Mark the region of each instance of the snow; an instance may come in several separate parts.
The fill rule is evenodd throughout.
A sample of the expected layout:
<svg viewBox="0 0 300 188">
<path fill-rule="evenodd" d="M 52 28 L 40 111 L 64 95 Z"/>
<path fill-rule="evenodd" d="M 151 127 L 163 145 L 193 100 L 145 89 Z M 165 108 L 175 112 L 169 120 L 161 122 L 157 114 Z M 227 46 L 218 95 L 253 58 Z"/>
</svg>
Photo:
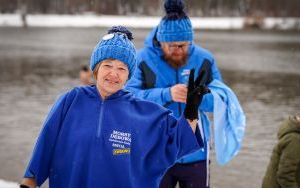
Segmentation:
<svg viewBox="0 0 300 188">
<path fill-rule="evenodd" d="M 196 29 L 242 29 L 244 24 L 244 18 L 239 17 L 233 18 L 227 17 L 213 18 L 215 17 L 205 18 L 198 18 L 192 17 L 191 19 L 193 27 Z"/>
<path fill-rule="evenodd" d="M 15 26 L 17 27 L 22 26 L 21 18 L 20 15 L 16 14 L 0 14 L 0 26 Z"/>
<path fill-rule="evenodd" d="M 266 18 L 264 21 L 264 28 L 267 29 L 273 29 L 271 28 L 285 30 L 292 28 L 300 30 L 300 19 L 298 18 L 288 18 L 284 19 L 276 18 Z"/>
<path fill-rule="evenodd" d="M 161 19 L 161 17 L 130 16 L 120 16 L 98 15 L 93 14 L 75 15 L 49 15 L 35 14 L 33 15 L 27 15 L 27 25 L 30 27 L 110 27 L 113 25 L 124 25 L 129 27 L 138 28 L 151 28 L 157 25 Z M 242 17 L 191 17 L 192 24 L 195 29 L 243 29 L 246 18 Z M 283 30 L 290 29 L 300 29 L 300 18 L 264 18 L 262 24 L 262 29 L 279 29 Z M 13 27 L 21 27 L 22 25 L 21 16 L 18 14 L 0 14 L 0 26 L 4 27 L 8 26 Z"/>
<path fill-rule="evenodd" d="M 19 184 L 18 183 L 10 182 L 3 180 L 0 179 L 0 188 L 18 188 L 19 186 Z"/>
</svg>

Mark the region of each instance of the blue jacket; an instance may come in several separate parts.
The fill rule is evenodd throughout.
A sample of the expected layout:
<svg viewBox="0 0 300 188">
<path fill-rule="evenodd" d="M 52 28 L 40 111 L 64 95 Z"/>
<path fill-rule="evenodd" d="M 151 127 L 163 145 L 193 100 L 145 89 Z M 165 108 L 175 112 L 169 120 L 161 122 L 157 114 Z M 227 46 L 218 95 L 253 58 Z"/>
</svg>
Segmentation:
<svg viewBox="0 0 300 188">
<path fill-rule="evenodd" d="M 181 83 L 187 84 L 190 70 L 194 68 L 197 74 L 204 60 L 208 60 L 211 64 L 213 79 L 222 80 L 221 76 L 214 59 L 210 52 L 194 44 L 190 45 L 189 51 L 188 62 L 177 70 L 171 67 L 162 57 L 163 53 L 156 40 L 156 36 L 157 28 L 154 28 L 146 39 L 145 42 L 145 47 L 138 51 L 137 57 L 138 61 L 138 68 L 130 81 L 127 84 L 126 88 L 134 93 L 134 96 L 157 103 L 171 110 L 176 117 L 180 117 L 183 112 L 185 107 L 184 103 L 173 102 L 171 97 L 170 88 L 171 87 L 176 84 Z M 210 93 L 204 96 L 200 109 L 207 112 L 212 112 L 213 108 L 213 97 Z M 183 159 L 178 162 L 182 163 L 187 163 L 206 159 L 206 147 L 192 157 L 188 157 L 188 160 Z"/>
<path fill-rule="evenodd" d="M 134 98 L 128 91 L 121 90 L 102 101 L 96 86 L 77 87 L 61 96 L 50 111 L 36 144 L 32 157 L 25 173 L 25 177 L 35 177 L 38 187 L 48 178 L 50 187 L 57 188 L 85 188 L 101 187 L 114 188 L 138 188 L 142 187 L 149 188 L 158 187 L 160 180 L 167 169 L 178 159 L 187 154 L 199 149 L 196 138 L 189 125 L 183 117 L 177 120 L 171 115 L 169 111 L 153 103 Z"/>
</svg>

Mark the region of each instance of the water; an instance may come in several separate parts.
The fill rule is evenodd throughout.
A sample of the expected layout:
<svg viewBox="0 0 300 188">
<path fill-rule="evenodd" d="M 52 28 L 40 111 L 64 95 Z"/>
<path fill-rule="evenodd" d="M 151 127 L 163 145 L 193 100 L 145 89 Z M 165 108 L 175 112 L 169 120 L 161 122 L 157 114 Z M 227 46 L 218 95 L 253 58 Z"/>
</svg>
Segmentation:
<svg viewBox="0 0 300 188">
<path fill-rule="evenodd" d="M 211 182 L 213 188 L 256 188 L 260 186 L 273 147 L 276 142 L 276 133 L 280 122 L 290 114 L 300 114 L 300 33 L 293 32 L 229 31 L 195 31 L 196 42 L 214 53 L 223 76 L 224 80 L 236 93 L 239 98 L 247 117 L 247 128 L 242 150 L 229 164 L 223 167 L 218 166 L 212 157 Z M 88 64 L 90 54 L 97 41 L 104 33 L 105 29 L 93 28 L 84 29 L 76 28 L 31 28 L 27 29 L 13 28 L 0 28 L 0 166 L 0 179 L 19 181 L 21 177 L 44 119 L 51 106 L 59 94 L 79 84 L 77 77 L 80 65 Z M 143 39 L 149 30 L 133 30 L 135 37 L 135 43 L 138 48 L 143 45 Z"/>
</svg>

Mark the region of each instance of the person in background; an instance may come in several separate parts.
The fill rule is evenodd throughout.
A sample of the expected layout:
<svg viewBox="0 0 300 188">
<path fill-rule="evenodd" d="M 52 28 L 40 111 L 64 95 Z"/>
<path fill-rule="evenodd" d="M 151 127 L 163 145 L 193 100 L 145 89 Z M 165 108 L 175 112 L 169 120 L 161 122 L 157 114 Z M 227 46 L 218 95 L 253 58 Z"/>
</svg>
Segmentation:
<svg viewBox="0 0 300 188">
<path fill-rule="evenodd" d="M 184 3 L 180 0 L 166 0 L 164 5 L 166 14 L 162 19 L 157 27 L 154 28 L 145 40 L 144 47 L 137 53 L 138 65 L 137 70 L 133 77 L 127 84 L 127 89 L 133 92 L 137 97 L 157 103 L 171 110 L 176 117 L 180 117 L 186 104 L 187 90 L 187 82 L 191 68 L 196 70 L 197 75 L 200 71 L 201 67 L 205 65 L 209 75 L 207 78 L 206 85 L 214 79 L 218 80 L 222 82 L 222 79 L 213 55 L 207 50 L 197 45 L 193 42 L 194 34 L 191 22 L 189 18 L 184 11 Z M 208 146 L 205 140 L 209 140 L 208 127 L 205 123 L 201 123 L 204 127 L 199 126 L 198 132 L 202 134 L 203 148 L 192 155 L 185 157 L 178 161 L 173 167 L 168 170 L 161 183 L 161 188 L 174 188 L 178 181 L 182 188 L 194 187 L 201 188 L 208 187 Z M 203 99 L 200 109 L 204 112 L 212 112 L 213 101 L 212 94 L 207 94 Z"/>
<path fill-rule="evenodd" d="M 300 116 L 291 116 L 285 120 L 280 127 L 277 136 L 278 142 L 274 148 L 271 156 L 269 166 L 268 164 L 267 170 L 262 183 L 262 188 L 300 188 Z"/>
<path fill-rule="evenodd" d="M 92 85 L 93 83 L 92 75 L 93 75 L 92 71 L 90 69 L 87 65 L 82 65 L 79 73 L 79 77 L 81 85 Z"/>
<path fill-rule="evenodd" d="M 124 85 L 132 76 L 136 66 L 136 52 L 132 41 L 132 34 L 127 28 L 120 26 L 111 28 L 108 32 L 96 46 L 91 54 L 90 66 L 97 85 L 77 87 L 62 95 L 54 105 L 47 118 L 38 139 L 30 161 L 26 170 L 21 186 L 23 188 L 33 188 L 41 185 L 49 177 L 49 188 L 97 188 L 101 187 L 114 188 L 152 188 L 159 187 L 160 180 L 167 169 L 183 156 L 198 150 L 199 146 L 195 133 L 198 117 L 198 109 L 202 98 L 208 91 L 203 83 L 205 71 L 194 80 L 194 71 L 191 72 L 188 89 L 187 105 L 182 116 L 177 120 L 170 111 L 154 103 L 136 98 L 128 91 L 123 89 Z"/>
</svg>

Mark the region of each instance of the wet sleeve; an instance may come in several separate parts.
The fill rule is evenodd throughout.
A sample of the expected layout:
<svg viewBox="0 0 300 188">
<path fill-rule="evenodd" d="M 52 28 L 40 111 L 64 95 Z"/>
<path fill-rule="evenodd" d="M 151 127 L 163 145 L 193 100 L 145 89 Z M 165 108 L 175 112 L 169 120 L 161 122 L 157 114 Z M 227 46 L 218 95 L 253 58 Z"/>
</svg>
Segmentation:
<svg viewBox="0 0 300 188">
<path fill-rule="evenodd" d="M 132 180 L 130 181 L 135 185 L 142 185 L 146 182 L 153 181 L 153 177 L 155 180 L 153 187 L 158 187 L 161 179 L 166 171 L 170 167 L 179 159 L 183 156 L 191 153 L 196 151 L 200 148 L 198 144 L 195 136 L 187 121 L 182 117 L 177 121 L 172 115 L 164 114 L 155 119 L 150 126 L 143 126 L 143 128 L 138 134 L 136 139 L 135 146 L 132 146 L 131 161 L 132 164 L 131 173 Z M 150 119 L 152 117 L 147 117 Z"/>
<path fill-rule="evenodd" d="M 138 66 L 133 76 L 132 77 L 128 82 L 126 86 L 126 90 L 127 89 L 133 93 L 135 97 L 142 99 L 143 99 L 154 102 L 163 106 L 164 105 L 167 103 L 172 101 L 171 93 L 170 91 L 170 87 L 164 88 L 143 88 L 143 80 L 144 80 L 142 72 L 140 68 L 140 66 Z"/>
<path fill-rule="evenodd" d="M 194 152 L 200 149 L 198 142 L 195 135 L 186 119 L 182 115 L 178 120 L 171 115 L 167 115 L 161 122 L 161 123 L 158 127 L 158 132 L 159 130 L 158 136 L 159 136 L 156 142 L 158 147 L 155 148 L 155 153 L 153 153 L 153 157 L 156 158 L 154 161 L 160 161 L 161 167 L 166 169 L 167 168 L 174 164 L 177 160 L 186 155 Z"/>
<path fill-rule="evenodd" d="M 160 143 L 166 147 L 162 148 L 161 154 L 164 154 L 165 158 L 165 163 L 167 167 L 168 167 L 176 162 L 175 161 L 186 155 L 194 152 L 200 149 L 197 139 L 189 124 L 186 119 L 182 116 L 177 120 L 171 115 L 168 115 L 165 121 L 162 122 L 166 125 L 164 125 L 160 126 L 165 128 L 163 136 L 165 137 L 161 138 Z"/>
<path fill-rule="evenodd" d="M 297 181 L 297 168 L 299 167 L 300 161 L 300 139 L 295 136 L 291 139 L 291 140 L 289 144 L 283 149 L 280 159 L 278 167 L 277 176 L 277 182 L 281 187 L 292 188 L 298 188 Z"/>
<path fill-rule="evenodd" d="M 51 161 L 51 159 L 56 142 L 57 136 L 58 135 L 63 118 L 63 113 L 65 102 L 68 94 L 64 94 L 59 98 L 53 106 L 47 117 L 45 121 L 42 129 L 38 138 L 29 163 L 25 172 L 24 178 L 32 178 L 34 177 L 37 184 L 39 186 L 48 178 L 49 174 L 49 168 Z"/>
</svg>

